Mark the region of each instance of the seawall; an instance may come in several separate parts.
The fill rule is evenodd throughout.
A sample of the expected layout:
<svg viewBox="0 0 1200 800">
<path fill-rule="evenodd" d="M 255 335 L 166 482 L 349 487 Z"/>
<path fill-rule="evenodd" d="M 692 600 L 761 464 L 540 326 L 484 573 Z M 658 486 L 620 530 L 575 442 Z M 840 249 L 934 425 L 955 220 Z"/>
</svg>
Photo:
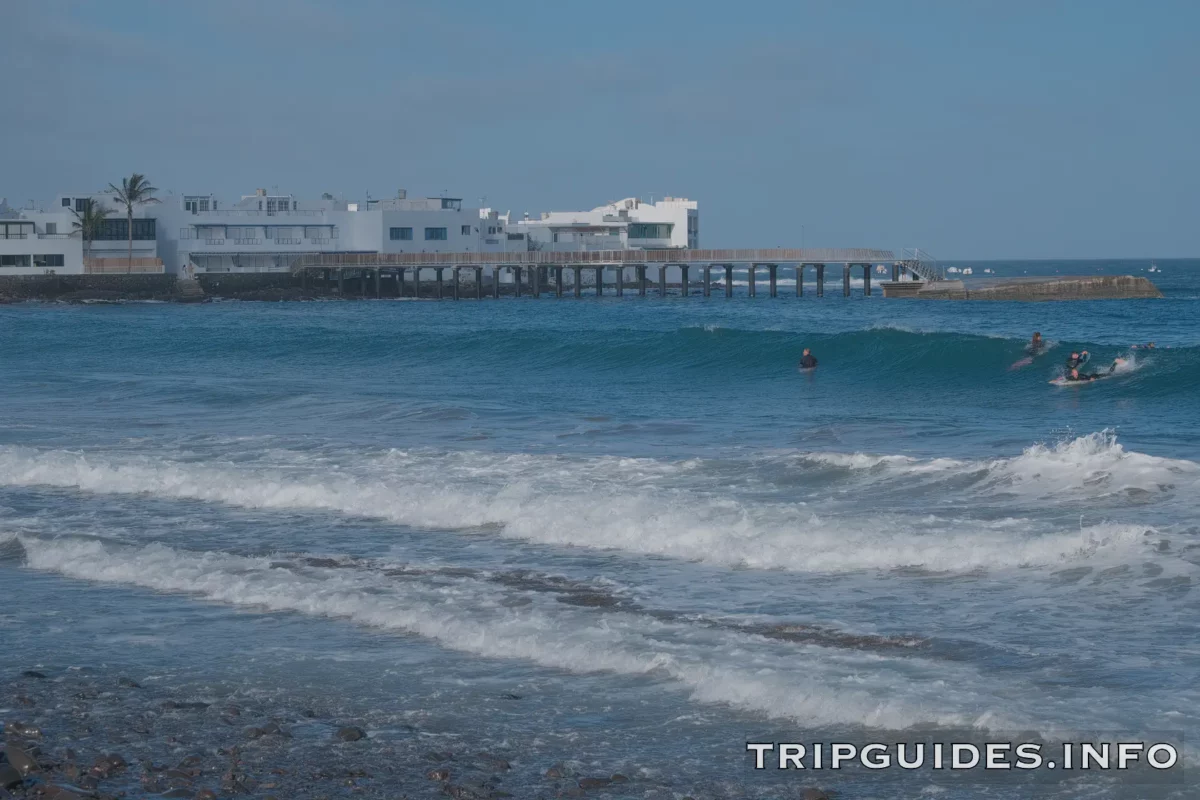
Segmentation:
<svg viewBox="0 0 1200 800">
<path fill-rule="evenodd" d="M 1078 276 L 1047 278 L 1027 278 L 991 281 L 965 282 L 960 280 L 926 283 L 918 286 L 907 282 L 883 283 L 884 297 L 903 297 L 923 299 L 956 299 L 981 300 L 1032 301 L 1162 298 L 1162 293 L 1148 278 L 1130 275 Z"/>
<path fill-rule="evenodd" d="M 0 276 L 0 301 L 45 300 L 169 300 L 174 298 L 176 290 L 176 276 L 165 274 L 86 274 L 73 275 Z"/>
</svg>

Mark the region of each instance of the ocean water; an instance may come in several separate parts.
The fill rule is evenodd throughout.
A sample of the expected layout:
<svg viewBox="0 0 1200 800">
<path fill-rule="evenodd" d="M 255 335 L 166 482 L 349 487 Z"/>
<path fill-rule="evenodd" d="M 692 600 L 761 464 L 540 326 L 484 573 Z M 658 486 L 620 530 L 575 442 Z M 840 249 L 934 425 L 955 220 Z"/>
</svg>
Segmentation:
<svg viewBox="0 0 1200 800">
<path fill-rule="evenodd" d="M 825 297 L 722 297 L 247 303 L 0 306 L 0 585 L 0 671 L 102 669 L 132 675 L 145 684 L 200 699 L 258 692 L 289 708 L 318 699 L 335 717 L 368 719 L 373 741 L 413 739 L 498 753 L 513 764 L 504 788 L 520 797 L 552 796 L 541 773 L 558 761 L 581 775 L 621 772 L 632 779 L 607 793 L 632 797 L 791 797 L 816 784 L 847 800 L 872 797 L 1029 797 L 1034 790 L 1021 776 L 943 786 L 931 772 L 757 773 L 746 766 L 747 738 L 858 742 L 966 738 L 1183 735 L 1184 766 L 1197 768 L 1200 681 L 1200 261 L 1158 261 L 1165 299 L 1033 304 L 844 299 L 831 279 Z M 1194 784 L 1148 789 L 1111 772 L 1041 786 L 1038 797 L 1196 797 Z M 1149 262 L 1031 262 L 976 265 L 1003 275 L 1143 273 Z M 1114 377 L 1087 386 L 1050 386 L 1071 349 L 1091 350 L 1093 367 L 1130 359 Z M 1052 345 L 1028 367 L 1010 369 L 1034 329 Z M 795 369 L 804 346 L 821 360 L 812 374 Z"/>
</svg>

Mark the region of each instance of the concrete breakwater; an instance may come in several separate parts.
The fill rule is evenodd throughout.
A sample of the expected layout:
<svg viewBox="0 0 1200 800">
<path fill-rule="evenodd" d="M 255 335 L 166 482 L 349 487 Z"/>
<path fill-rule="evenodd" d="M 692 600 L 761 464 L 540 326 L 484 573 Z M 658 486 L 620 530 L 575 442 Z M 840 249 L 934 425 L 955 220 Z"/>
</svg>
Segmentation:
<svg viewBox="0 0 1200 800">
<path fill-rule="evenodd" d="M 87 302 L 154 300 L 186 303 L 215 298 L 261 301 L 309 300 L 326 297 L 359 298 L 415 297 L 437 299 L 513 296 L 583 296 L 574 282 L 566 292 L 557 273 L 544 283 L 533 269 L 520 282 L 494 285 L 494 276 L 468 276 L 466 281 L 449 269 L 449 280 L 427 278 L 419 283 L 398 273 L 384 275 L 380 269 L 346 270 L 335 279 L 309 280 L 295 273 L 206 273 L 192 280 L 170 275 L 80 275 L 0 276 L 0 302 L 35 300 Z M 891 298 L 998 300 L 1023 301 L 1155 298 L 1163 296 L 1156 286 L 1146 277 L 1123 275 L 995 280 L 965 283 L 961 281 L 896 281 L 883 283 L 884 296 Z M 640 280 L 627 288 L 640 295 L 733 295 L 730 280 L 710 282 L 707 272 L 703 282 L 688 281 L 686 290 L 681 282 Z M 624 288 L 619 280 L 586 286 L 587 296 Z M 776 296 L 773 270 L 768 276 L 768 296 Z M 849 296 L 849 280 L 844 280 L 843 294 Z M 823 296 L 823 284 L 818 284 L 817 296 Z M 746 290 L 754 298 L 753 283 Z"/>
<path fill-rule="evenodd" d="M 1029 278 L 988 280 L 968 283 L 960 280 L 925 283 L 901 282 L 883 284 L 884 296 L 923 299 L 1034 301 L 1160 298 L 1163 294 L 1148 278 L 1129 275 L 1079 276 L 1048 278 Z"/>
</svg>

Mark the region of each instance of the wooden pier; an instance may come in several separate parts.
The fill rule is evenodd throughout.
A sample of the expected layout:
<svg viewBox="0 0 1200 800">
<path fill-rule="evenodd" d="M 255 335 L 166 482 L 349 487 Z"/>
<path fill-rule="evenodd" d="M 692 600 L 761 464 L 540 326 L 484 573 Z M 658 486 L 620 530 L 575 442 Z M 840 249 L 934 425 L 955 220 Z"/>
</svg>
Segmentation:
<svg viewBox="0 0 1200 800">
<path fill-rule="evenodd" d="M 862 269 L 864 295 L 871 296 L 872 272 L 877 264 L 889 264 L 892 281 L 897 281 L 905 270 L 917 274 L 909 261 L 897 261 L 889 249 L 799 249 L 705 250 L 639 250 L 572 252 L 469 253 L 359 253 L 305 254 L 291 265 L 305 289 L 314 281 L 345 294 L 348 279 L 363 296 L 458 298 L 499 298 L 501 293 L 538 298 L 545 294 L 560 298 L 565 296 L 564 274 L 570 274 L 572 294 L 576 299 L 585 295 L 584 273 L 594 274 L 588 295 L 600 296 L 611 286 L 617 296 L 625 295 L 627 272 L 633 271 L 632 290 L 645 297 L 651 290 L 663 297 L 675 286 L 686 297 L 698 291 L 707 298 L 713 294 L 715 270 L 725 297 L 732 297 L 734 268 L 747 270 L 747 296 L 757 297 L 760 277 L 765 278 L 768 295 L 777 298 L 780 269 L 795 276 L 795 296 L 802 296 L 804 271 L 810 268 L 815 272 L 817 297 L 824 296 L 826 267 L 842 267 L 842 295 L 850 297 L 852 272 Z M 668 285 L 667 269 L 679 269 L 680 283 Z"/>
</svg>

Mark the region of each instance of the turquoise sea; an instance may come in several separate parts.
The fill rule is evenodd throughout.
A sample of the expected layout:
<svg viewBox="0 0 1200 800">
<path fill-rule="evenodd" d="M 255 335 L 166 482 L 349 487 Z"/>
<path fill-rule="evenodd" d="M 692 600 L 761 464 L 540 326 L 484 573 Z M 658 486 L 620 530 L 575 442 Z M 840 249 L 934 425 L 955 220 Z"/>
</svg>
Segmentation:
<svg viewBox="0 0 1200 800">
<path fill-rule="evenodd" d="M 1151 276 L 1165 299 L 1028 304 L 889 300 L 840 295 L 840 280 L 829 280 L 825 294 L 738 297 L 506 298 L 500 300 L 0 306 L 0 672 L 95 670 L 189 699 L 254 698 L 298 730 L 289 744 L 301 760 L 320 732 L 292 712 L 315 704 L 330 718 L 362 720 L 374 745 L 487 752 L 509 761 L 502 788 L 518 797 L 552 797 L 562 788 L 544 775 L 558 761 L 576 775 L 621 773 L 631 780 L 589 794 L 655 798 L 792 798 L 811 785 L 855 798 L 1034 796 L 1024 775 L 946 785 L 931 772 L 759 773 L 746 767 L 746 738 L 861 742 L 947 737 L 1176 736 L 1186 769 L 1199 766 L 1200 694 L 1200 261 L 1139 261 L 973 263 L 975 277 L 1113 273 Z M 1194 785 L 1147 788 L 1112 772 L 1044 784 L 1036 796 L 1063 798 L 1196 797 Z M 1087 348 L 1093 369 L 1129 359 L 1111 378 L 1084 386 L 1050 386 L 1068 353 Z M 436 782 L 377 779 L 365 796 L 439 796 Z M 1052 344 L 1032 365 L 1010 370 L 1035 329 Z M 804 346 L 821 361 L 810 374 L 795 368 Z M 381 770 L 391 755 L 363 749 L 361 759 Z"/>
</svg>

